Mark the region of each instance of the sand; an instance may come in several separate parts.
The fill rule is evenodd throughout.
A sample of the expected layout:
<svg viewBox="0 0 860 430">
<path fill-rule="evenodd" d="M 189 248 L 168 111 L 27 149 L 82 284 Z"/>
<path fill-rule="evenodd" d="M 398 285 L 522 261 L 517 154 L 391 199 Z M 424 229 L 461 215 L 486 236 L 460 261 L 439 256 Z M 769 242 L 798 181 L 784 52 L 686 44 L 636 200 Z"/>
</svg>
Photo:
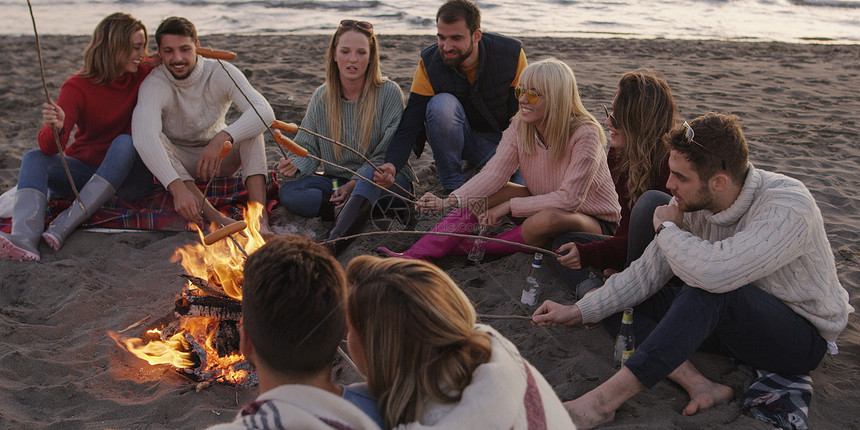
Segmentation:
<svg viewBox="0 0 860 430">
<path fill-rule="evenodd" d="M 196 240 L 193 233 L 138 232 L 115 234 L 76 232 L 58 253 L 42 245 L 42 262 L 0 262 L 0 428 L 199 428 L 230 420 L 241 405 L 255 397 L 256 391 L 217 385 L 201 392 L 187 391 L 191 383 L 165 366 L 151 366 L 119 349 L 105 332 L 123 328 L 148 315 L 157 318 L 168 313 L 183 284 L 180 264 L 168 262 L 175 249 Z M 757 167 L 784 173 L 804 181 L 821 207 L 842 284 L 850 293 L 852 306 L 860 309 L 860 257 L 857 253 L 860 233 L 860 121 L 860 46 L 830 46 L 704 41 L 525 38 L 525 49 L 531 61 L 555 55 L 573 67 L 586 108 L 602 117 L 600 104 L 610 104 L 619 76 L 624 72 L 644 65 L 664 72 L 686 119 L 714 110 L 740 114 L 751 146 L 751 160 Z M 313 90 L 323 81 L 327 36 L 209 36 L 201 42 L 240 53 L 235 63 L 270 101 L 279 119 L 300 122 Z M 491 320 L 487 321 L 511 339 L 548 380 L 563 400 L 571 400 L 612 376 L 612 342 L 602 328 L 533 328 L 525 321 Z M 1 37 L 0 49 L 0 193 L 15 184 L 22 154 L 35 146 L 43 96 L 33 37 Z M 668 381 L 625 402 L 608 428 L 769 428 L 765 424 L 742 414 L 740 400 L 750 379 L 725 358 L 701 354 L 693 358 L 706 376 L 733 387 L 736 400 L 689 417 L 681 416 L 687 393 Z M 820 429 L 860 428 L 856 407 L 860 402 L 860 322 L 854 313 L 839 340 L 840 355 L 827 356 L 813 375 L 815 391 L 810 412 L 810 427 Z M 516 254 L 471 266 L 460 256 L 437 262 L 457 280 L 482 314 L 531 314 L 517 303 L 531 256 Z M 408 91 L 420 49 L 433 41 L 433 36 L 380 36 L 383 72 Z M 42 38 L 49 87 L 54 98 L 62 82 L 77 69 L 87 38 L 54 36 Z M 414 237 L 359 238 L 340 257 L 342 262 L 383 245 L 400 251 L 415 241 Z M 299 230 L 322 236 L 331 225 L 317 220 L 299 220 L 279 212 L 280 231 Z M 551 263 L 544 267 L 545 298 L 570 302 L 570 296 Z M 421 179 L 418 192 L 439 190 L 428 154 L 415 162 Z M 428 229 L 434 220 L 422 219 L 418 228 Z M 276 161 L 278 152 L 269 146 L 270 163 Z"/>
</svg>

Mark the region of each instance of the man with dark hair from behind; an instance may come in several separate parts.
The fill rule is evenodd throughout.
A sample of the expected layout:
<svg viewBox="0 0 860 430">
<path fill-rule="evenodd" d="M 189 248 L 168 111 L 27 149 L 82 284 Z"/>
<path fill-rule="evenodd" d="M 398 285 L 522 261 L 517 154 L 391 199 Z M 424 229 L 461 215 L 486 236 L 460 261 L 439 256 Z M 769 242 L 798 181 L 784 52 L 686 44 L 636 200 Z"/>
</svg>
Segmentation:
<svg viewBox="0 0 860 430">
<path fill-rule="evenodd" d="M 503 133 L 520 106 L 513 91 L 527 62 L 520 40 L 493 33 L 482 33 L 480 12 L 476 5 L 467 0 L 447 0 L 436 13 L 437 42 L 422 51 L 403 116 L 386 154 L 385 162 L 374 176 L 376 182 L 386 187 L 390 186 L 396 173 L 406 165 L 411 151 L 420 157 L 426 140 L 431 146 L 439 178 L 447 193 L 459 188 L 467 178 L 461 163 L 466 159 L 481 168 L 494 154 Z M 518 173 L 515 182 L 522 183 Z"/>
<path fill-rule="evenodd" d="M 241 352 L 257 369 L 260 395 L 255 401 L 246 405 L 232 423 L 212 427 L 219 430 L 260 428 L 277 429 L 379 429 L 370 417 L 340 395 L 344 389 L 331 380 L 333 356 L 346 331 L 346 281 L 342 266 L 321 245 L 297 236 L 286 236 L 273 239 L 248 257 L 245 265 L 242 307 L 243 317 L 240 346 Z"/>
</svg>

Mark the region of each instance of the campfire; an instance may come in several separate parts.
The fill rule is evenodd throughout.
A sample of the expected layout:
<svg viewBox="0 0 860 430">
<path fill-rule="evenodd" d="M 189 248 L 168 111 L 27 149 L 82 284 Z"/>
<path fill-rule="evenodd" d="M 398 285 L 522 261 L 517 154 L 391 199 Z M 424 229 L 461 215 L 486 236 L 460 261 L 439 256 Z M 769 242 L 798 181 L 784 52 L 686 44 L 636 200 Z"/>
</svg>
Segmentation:
<svg viewBox="0 0 860 430">
<path fill-rule="evenodd" d="M 248 228 L 210 245 L 205 245 L 203 233 L 198 230 L 201 241 L 176 250 L 170 262 L 179 261 L 186 272 L 183 276 L 188 280 L 186 288 L 175 301 L 173 313 L 157 321 L 139 338 L 126 338 L 118 333 L 110 332 L 110 336 L 122 347 L 152 365 L 168 364 L 184 375 L 195 381 L 214 381 L 237 385 L 252 386 L 256 384 L 256 375 L 250 365 L 239 352 L 239 326 L 241 319 L 241 309 L 243 270 L 246 253 L 250 254 L 262 246 L 265 242 L 259 232 L 259 219 L 263 208 L 260 204 L 250 203 L 244 217 Z"/>
</svg>

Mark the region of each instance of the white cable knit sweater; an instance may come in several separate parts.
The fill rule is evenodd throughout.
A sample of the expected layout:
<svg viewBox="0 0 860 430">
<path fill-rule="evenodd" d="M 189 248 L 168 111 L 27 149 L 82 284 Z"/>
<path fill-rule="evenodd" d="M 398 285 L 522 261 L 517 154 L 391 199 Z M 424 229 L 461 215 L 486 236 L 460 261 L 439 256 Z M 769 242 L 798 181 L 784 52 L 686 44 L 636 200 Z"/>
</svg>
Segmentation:
<svg viewBox="0 0 860 430">
<path fill-rule="evenodd" d="M 181 80 L 175 79 L 165 66 L 161 65 L 154 69 L 141 85 L 137 104 L 132 117 L 132 133 L 134 146 L 149 169 L 165 187 L 180 177 L 173 168 L 160 138 L 162 131 L 173 144 L 187 146 L 204 146 L 220 131 L 226 131 L 237 142 L 252 138 L 264 132 L 267 124 L 271 124 L 274 119 L 274 112 L 265 98 L 250 85 L 243 73 L 230 63 L 222 62 L 230 75 L 226 74 L 218 61 L 198 56 L 196 65 L 188 77 Z M 225 116 L 232 102 L 243 114 L 230 125 L 226 125 Z M 266 122 L 262 122 L 230 77 L 234 79 L 243 92 L 249 97 Z"/>
<path fill-rule="evenodd" d="M 825 232 L 822 216 L 812 196 L 801 182 L 783 175 L 755 169 L 751 164 L 741 194 L 728 209 L 715 214 L 705 210 L 684 214 L 684 230 L 677 228 L 665 228 L 629 268 L 609 278 L 605 285 L 577 302 L 585 323 L 595 323 L 612 314 L 640 303 L 660 289 L 675 274 L 687 284 L 716 293 L 727 292 L 751 283 L 779 299 L 815 326 L 826 341 L 834 342 L 847 323 L 848 314 L 854 310 L 848 303 L 848 294 L 838 280 L 832 251 Z"/>
</svg>

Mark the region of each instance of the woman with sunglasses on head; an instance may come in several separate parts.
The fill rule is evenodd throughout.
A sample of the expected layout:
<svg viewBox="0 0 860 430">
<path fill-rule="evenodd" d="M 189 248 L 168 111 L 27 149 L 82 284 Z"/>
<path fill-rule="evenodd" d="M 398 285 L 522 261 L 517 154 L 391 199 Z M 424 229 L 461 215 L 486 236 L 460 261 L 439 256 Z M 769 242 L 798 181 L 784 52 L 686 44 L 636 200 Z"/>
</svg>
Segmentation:
<svg viewBox="0 0 860 430">
<path fill-rule="evenodd" d="M 343 20 L 332 37 L 326 55 L 326 82 L 314 92 L 301 125 L 306 129 L 345 144 L 363 154 L 376 165 L 382 164 L 387 147 L 399 123 L 404 106 L 402 92 L 398 85 L 381 75 L 378 45 L 371 22 Z M 363 178 L 372 179 L 374 167 L 352 152 L 300 130 L 294 141 L 307 149 L 311 154 L 359 173 L 361 177 L 353 175 L 345 170 L 323 164 L 323 174 L 315 173 L 320 163 L 310 158 L 280 159 L 277 168 L 288 180 L 281 187 L 279 194 L 281 204 L 292 212 L 305 217 L 319 216 L 328 221 L 335 219 L 334 211 L 341 209 L 330 235 L 331 239 L 351 234 L 362 227 L 369 216 L 372 204 L 380 197 L 381 191 Z M 408 168 L 396 176 L 396 182 L 405 189 L 410 189 L 412 176 Z M 340 186 L 333 187 L 333 181 Z"/>
<path fill-rule="evenodd" d="M 574 427 L 556 394 L 540 373 L 520 355 L 515 346 L 491 327 L 476 323 L 475 309 L 458 285 L 442 270 L 427 262 L 364 255 L 354 258 L 347 267 L 348 295 L 347 305 L 348 349 L 359 371 L 366 376 L 369 390 L 378 400 L 379 409 L 386 428 L 493 429 L 521 429 L 532 428 L 569 429 Z"/>
<path fill-rule="evenodd" d="M 123 200 L 132 201 L 144 197 L 152 190 L 153 178 L 135 151 L 130 134 L 131 116 L 137 101 L 138 87 L 153 68 L 142 63 L 147 55 L 147 33 L 143 24 L 129 14 L 115 13 L 106 17 L 98 24 L 84 53 L 83 68 L 63 84 L 56 102 L 42 104 L 42 118 L 45 125 L 38 134 L 38 148 L 24 154 L 19 174 L 18 187 L 13 212 L 11 234 L 0 233 L 0 258 L 19 260 L 41 260 L 38 248 L 40 236 L 55 250 L 59 250 L 68 236 L 114 194 Z M 75 197 L 63 164 L 63 155 L 59 154 L 55 134 L 59 139 L 65 158 L 81 198 L 53 220 L 46 231 L 44 226 L 48 194 L 53 198 Z M 75 129 L 73 144 L 68 144 Z"/>
<path fill-rule="evenodd" d="M 592 289 L 602 285 L 602 278 L 585 269 L 619 271 L 641 255 L 653 237 L 652 215 L 655 207 L 666 204 L 669 198 L 666 184 L 669 174 L 668 149 L 661 141 L 662 136 L 676 126 L 677 106 L 666 80 L 649 70 L 637 70 L 621 76 L 611 111 L 606 110 L 607 118 L 604 122 L 610 132 L 608 161 L 621 207 L 621 223 L 613 236 L 597 235 L 578 232 L 568 232 L 555 239 L 552 247 L 565 255 L 557 258 L 557 265 L 578 299 Z M 648 192 L 656 189 L 662 193 Z"/>
<path fill-rule="evenodd" d="M 498 226 L 506 215 L 522 223 L 496 236 L 499 240 L 545 247 L 551 239 L 562 232 L 571 230 L 600 234 L 612 234 L 620 218 L 620 210 L 604 152 L 605 138 L 599 123 L 582 105 L 573 72 L 566 64 L 556 59 L 548 59 L 528 65 L 522 72 L 516 92 L 519 99 L 520 109 L 503 135 L 495 154 L 480 172 L 443 200 L 427 192 L 418 202 L 420 209 L 427 211 L 456 208 L 432 230 L 455 233 L 471 233 L 478 224 L 489 227 Z M 448 236 L 426 235 L 402 255 L 380 247 L 387 254 L 404 258 L 427 259 L 467 253 L 471 248 L 474 240 Z M 486 253 L 500 255 L 514 253 L 525 248 L 491 241 L 485 244 Z M 507 181 L 519 167 L 526 186 Z"/>
</svg>

